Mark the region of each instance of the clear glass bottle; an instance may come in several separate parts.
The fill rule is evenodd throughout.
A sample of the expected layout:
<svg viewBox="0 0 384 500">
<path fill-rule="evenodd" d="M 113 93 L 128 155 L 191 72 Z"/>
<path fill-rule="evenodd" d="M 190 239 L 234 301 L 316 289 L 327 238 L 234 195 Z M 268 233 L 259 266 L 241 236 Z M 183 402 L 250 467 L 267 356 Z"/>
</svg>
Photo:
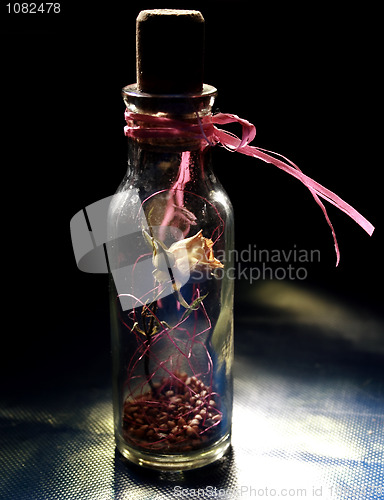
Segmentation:
<svg viewBox="0 0 384 500">
<path fill-rule="evenodd" d="M 170 133 L 161 125 L 138 119 L 132 124 L 140 133 L 128 138 L 128 171 L 111 202 L 108 218 L 108 255 L 109 261 L 112 340 L 114 422 L 117 449 L 128 459 L 137 464 L 163 470 L 182 470 L 204 466 L 221 457 L 230 445 L 233 391 L 232 369 L 233 361 L 233 298 L 234 284 L 231 273 L 234 241 L 234 223 L 231 202 L 211 169 L 210 146 L 204 137 Z M 210 115 L 216 92 L 215 88 L 205 84 L 201 93 L 194 95 L 151 95 L 138 91 L 135 84 L 122 89 L 127 111 L 149 117 L 162 117 L 174 119 L 180 123 L 201 125 L 201 120 Z"/>
</svg>

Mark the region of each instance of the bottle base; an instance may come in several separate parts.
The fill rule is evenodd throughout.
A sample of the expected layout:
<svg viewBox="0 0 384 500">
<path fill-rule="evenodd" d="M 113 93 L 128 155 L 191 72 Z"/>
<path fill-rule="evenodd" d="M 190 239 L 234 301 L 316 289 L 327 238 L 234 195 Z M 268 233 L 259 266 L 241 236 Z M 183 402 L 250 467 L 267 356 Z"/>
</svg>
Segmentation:
<svg viewBox="0 0 384 500">
<path fill-rule="evenodd" d="M 206 466 L 214 462 L 222 457 L 228 449 L 231 443 L 231 436 L 229 432 L 228 434 L 206 449 L 202 450 L 191 451 L 187 453 L 173 454 L 158 454 L 140 451 L 127 445 L 123 440 L 117 439 L 116 442 L 117 448 L 123 457 L 135 464 L 143 467 L 163 471 L 181 471 L 190 470 Z"/>
</svg>

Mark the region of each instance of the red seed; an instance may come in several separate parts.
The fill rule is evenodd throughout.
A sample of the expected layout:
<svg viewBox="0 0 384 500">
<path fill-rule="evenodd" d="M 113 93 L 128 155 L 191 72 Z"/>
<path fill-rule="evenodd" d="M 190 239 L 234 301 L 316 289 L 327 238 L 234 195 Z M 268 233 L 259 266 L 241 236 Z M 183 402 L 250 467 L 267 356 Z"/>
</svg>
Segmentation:
<svg viewBox="0 0 384 500">
<path fill-rule="evenodd" d="M 175 397 L 171 397 L 170 401 L 172 402 L 170 403 L 177 404 L 175 405 L 182 403 L 182 401 L 183 401 L 181 397 L 177 397 L 173 396 Z"/>
<path fill-rule="evenodd" d="M 128 407 L 127 412 L 128 413 L 133 413 L 137 411 L 138 410 L 138 406 L 130 406 L 132 407 Z"/>
<path fill-rule="evenodd" d="M 138 437 L 143 437 L 145 433 L 145 430 L 139 429 L 138 429 L 134 431 L 135 436 Z"/>
</svg>

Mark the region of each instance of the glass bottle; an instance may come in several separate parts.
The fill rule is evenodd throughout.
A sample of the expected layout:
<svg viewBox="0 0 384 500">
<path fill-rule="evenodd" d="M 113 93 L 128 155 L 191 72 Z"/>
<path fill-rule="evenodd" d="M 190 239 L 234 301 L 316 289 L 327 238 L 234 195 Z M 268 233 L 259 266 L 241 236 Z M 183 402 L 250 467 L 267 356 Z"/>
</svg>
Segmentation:
<svg viewBox="0 0 384 500">
<path fill-rule="evenodd" d="M 208 137 L 169 132 L 162 122 L 153 124 L 150 118 L 170 118 L 180 124 L 201 126 L 203 120 L 210 116 L 216 92 L 214 87 L 204 85 L 202 92 L 195 95 L 153 95 L 140 92 L 134 84 L 123 88 L 123 96 L 128 112 L 135 113 L 132 124 L 133 136 L 128 138 L 128 170 L 111 202 L 108 217 L 108 254 L 110 270 L 110 292 L 112 343 L 114 424 L 117 448 L 124 457 L 137 464 L 163 470 L 183 470 L 204 466 L 223 456 L 230 444 L 233 394 L 233 298 L 234 284 L 231 274 L 234 240 L 233 210 L 227 195 L 212 170 Z"/>
</svg>

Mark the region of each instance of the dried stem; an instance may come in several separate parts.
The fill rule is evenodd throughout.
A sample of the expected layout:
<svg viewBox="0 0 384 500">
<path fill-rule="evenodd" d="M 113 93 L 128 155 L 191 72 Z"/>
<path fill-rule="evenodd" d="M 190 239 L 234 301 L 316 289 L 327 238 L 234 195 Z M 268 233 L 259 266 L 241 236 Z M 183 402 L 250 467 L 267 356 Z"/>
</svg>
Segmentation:
<svg viewBox="0 0 384 500">
<path fill-rule="evenodd" d="M 151 389 L 153 395 L 155 394 L 155 390 L 150 373 L 149 365 L 150 361 L 150 354 L 151 338 L 153 334 L 154 320 L 157 310 L 157 301 L 150 304 L 148 308 L 143 309 L 142 316 L 143 324 L 143 328 L 146 338 L 146 352 L 144 360 L 144 369 L 146 377 Z M 148 327 L 147 327 L 146 319 L 148 312 L 148 310 L 151 311 L 151 315 Z"/>
</svg>

